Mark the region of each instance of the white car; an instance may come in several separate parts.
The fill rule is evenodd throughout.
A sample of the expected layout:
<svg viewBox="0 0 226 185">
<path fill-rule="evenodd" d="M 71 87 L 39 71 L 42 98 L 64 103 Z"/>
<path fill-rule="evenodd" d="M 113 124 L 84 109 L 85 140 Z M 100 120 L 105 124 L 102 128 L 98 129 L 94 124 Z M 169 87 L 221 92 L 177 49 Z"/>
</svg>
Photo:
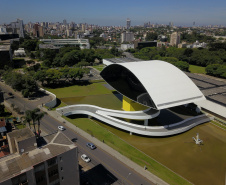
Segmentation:
<svg viewBox="0 0 226 185">
<path fill-rule="evenodd" d="M 88 163 L 89 162 L 92 160 L 85 154 L 82 154 L 81 156 L 82 160 L 83 160 Z"/>
<path fill-rule="evenodd" d="M 66 129 L 62 126 L 58 126 L 58 129 L 62 131 L 64 131 Z"/>
</svg>

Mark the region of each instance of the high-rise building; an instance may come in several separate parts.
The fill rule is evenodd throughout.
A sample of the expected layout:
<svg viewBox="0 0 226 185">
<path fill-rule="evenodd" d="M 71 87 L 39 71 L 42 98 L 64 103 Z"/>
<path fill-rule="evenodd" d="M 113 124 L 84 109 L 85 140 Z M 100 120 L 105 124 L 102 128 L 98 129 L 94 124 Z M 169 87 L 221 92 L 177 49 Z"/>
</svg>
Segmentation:
<svg viewBox="0 0 226 185">
<path fill-rule="evenodd" d="M 173 22 L 169 22 L 169 27 L 173 27 Z"/>
<path fill-rule="evenodd" d="M 33 29 L 33 36 L 35 37 L 39 37 L 39 24 L 35 23 L 37 24 L 34 24 Z"/>
<path fill-rule="evenodd" d="M 84 24 L 82 24 L 82 32 L 85 32 L 86 28 L 86 25 Z"/>
<path fill-rule="evenodd" d="M 171 34 L 170 41 L 170 45 L 174 46 L 178 46 L 178 45 L 180 42 L 180 33 L 176 32 L 175 32 Z"/>
<path fill-rule="evenodd" d="M 0 184 L 3 185 L 51 185 L 55 184 L 60 185 L 70 185 L 68 184 L 79 185 L 80 183 L 79 173 L 78 156 L 78 149 L 76 145 L 68 138 L 61 132 L 57 132 L 43 137 L 43 138 L 48 144 L 41 146 L 37 147 L 36 137 L 32 131 L 28 127 L 23 129 L 14 131 L 7 134 L 8 144 L 9 142 L 10 155 L 6 155 L 0 159 Z"/>
<path fill-rule="evenodd" d="M 41 26 L 40 25 L 38 29 L 39 33 L 39 37 L 43 37 L 45 33 L 45 27 Z"/>
<path fill-rule="evenodd" d="M 126 27 L 128 30 L 131 26 L 131 21 L 128 17 L 126 21 L 127 25 L 126 23 L 127 26 Z"/>
<path fill-rule="evenodd" d="M 121 33 L 121 43 L 126 42 L 130 42 L 134 40 L 134 33 L 130 32 L 125 32 Z"/>
<path fill-rule="evenodd" d="M 63 21 L 63 25 L 65 25 L 66 27 L 67 23 L 66 19 L 65 18 Z"/>
<path fill-rule="evenodd" d="M 37 24 L 34 24 L 33 29 L 33 36 L 36 37 L 43 37 L 45 33 L 45 28 L 44 27 L 39 25 L 40 24 L 35 23 Z"/>
<path fill-rule="evenodd" d="M 72 30 L 67 29 L 66 32 L 67 37 L 71 37 L 72 35 Z"/>
<path fill-rule="evenodd" d="M 23 20 L 19 19 L 18 18 L 16 22 L 11 22 L 11 27 L 13 31 L 13 33 L 19 34 L 19 38 L 20 37 L 24 38 L 24 29 Z"/>
</svg>

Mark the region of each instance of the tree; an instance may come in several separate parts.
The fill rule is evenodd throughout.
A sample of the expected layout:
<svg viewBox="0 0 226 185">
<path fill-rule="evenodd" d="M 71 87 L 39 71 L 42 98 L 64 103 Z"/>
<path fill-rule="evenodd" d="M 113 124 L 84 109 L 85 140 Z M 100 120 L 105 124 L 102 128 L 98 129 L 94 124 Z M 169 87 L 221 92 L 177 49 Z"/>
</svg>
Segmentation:
<svg viewBox="0 0 226 185">
<path fill-rule="evenodd" d="M 62 72 L 58 71 L 60 70 L 54 69 L 48 69 L 46 72 L 46 80 L 48 84 L 52 83 L 56 83 L 54 82 L 59 81 L 59 79 L 63 76 Z"/>
<path fill-rule="evenodd" d="M 13 51 L 18 50 L 19 46 L 19 41 L 13 41 L 13 43 L 11 45 L 12 52 L 15 52 Z"/>
<path fill-rule="evenodd" d="M 71 68 L 69 71 L 69 77 L 73 80 L 75 80 L 77 77 L 79 73 L 79 68 Z"/>
<path fill-rule="evenodd" d="M 72 66 L 76 64 L 81 61 L 81 52 L 77 50 L 74 50 L 70 52 L 65 54 L 61 59 L 60 62 L 60 66 L 66 66 L 64 65 Z"/>
<path fill-rule="evenodd" d="M 56 57 L 57 51 L 52 49 L 42 49 L 41 52 L 43 54 L 41 58 L 44 62 L 44 60 L 48 60 L 52 62 L 53 62 L 54 58 Z"/>
<path fill-rule="evenodd" d="M 122 52 L 121 52 L 114 46 L 110 49 L 110 53 L 116 57 L 121 56 Z"/>
<path fill-rule="evenodd" d="M 45 116 L 43 115 L 48 114 L 46 112 L 42 112 L 38 114 L 36 114 L 36 118 L 38 122 L 38 136 L 40 137 L 41 130 L 40 129 L 40 120 Z M 40 110 L 39 109 L 39 111 L 40 111 Z"/>
<path fill-rule="evenodd" d="M 35 122 L 37 121 L 38 117 L 38 112 L 40 112 L 40 109 L 38 108 L 36 108 L 30 111 L 30 116 L 32 120 L 34 129 L 34 132 L 37 133 L 36 130 L 36 126 L 35 128 L 36 123 Z"/>
<path fill-rule="evenodd" d="M 3 115 L 5 112 L 5 106 L 2 104 L 0 104 L 0 115 Z"/>
<path fill-rule="evenodd" d="M 26 50 L 30 52 L 33 51 L 35 51 L 38 41 L 39 40 L 26 40 L 21 44 L 21 48 L 22 47 Z"/>
<path fill-rule="evenodd" d="M 85 61 L 91 64 L 93 64 L 96 58 L 95 51 L 90 49 L 83 49 L 81 55 L 82 55 L 81 58 Z"/>
<path fill-rule="evenodd" d="M 29 75 L 30 74 L 26 74 L 23 76 L 24 82 L 25 83 L 21 86 L 23 87 L 22 93 L 24 97 L 26 97 L 30 96 L 38 90 L 38 86 L 33 76 Z"/>
<path fill-rule="evenodd" d="M 23 117 L 24 121 L 24 122 L 29 124 L 29 128 L 31 128 L 30 124 L 31 124 L 32 119 L 31 114 L 31 110 L 26 110 L 25 112 L 25 116 Z"/>
<path fill-rule="evenodd" d="M 147 33 L 146 37 L 146 41 L 150 41 L 157 40 L 158 36 L 158 34 L 154 32 L 150 32 L 152 33 Z"/>
</svg>

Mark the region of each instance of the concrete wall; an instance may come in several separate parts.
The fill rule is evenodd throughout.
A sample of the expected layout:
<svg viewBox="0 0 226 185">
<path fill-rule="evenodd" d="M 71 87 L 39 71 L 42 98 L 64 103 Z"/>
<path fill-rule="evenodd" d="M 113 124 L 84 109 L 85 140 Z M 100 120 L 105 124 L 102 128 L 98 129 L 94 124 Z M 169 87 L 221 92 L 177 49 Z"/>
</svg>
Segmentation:
<svg viewBox="0 0 226 185">
<path fill-rule="evenodd" d="M 104 59 L 103 60 L 103 64 L 105 64 L 107 66 L 111 64 L 113 64 L 113 63 Z"/>
<path fill-rule="evenodd" d="M 66 152 L 61 155 L 57 156 L 58 163 L 58 167 L 60 182 L 61 185 L 67 185 L 71 184 L 76 185 L 80 185 L 79 171 L 78 156 L 78 151 L 77 153 L 78 148 L 77 147 L 73 149 Z"/>
<path fill-rule="evenodd" d="M 57 100 L 56 95 L 50 92 L 45 90 L 45 89 L 40 88 L 41 91 L 45 92 L 45 93 L 50 95 L 50 97 L 51 95 L 53 99 L 51 99 L 53 100 L 45 104 L 45 106 L 50 107 L 48 108 L 52 108 L 56 106 L 57 104 Z"/>
</svg>

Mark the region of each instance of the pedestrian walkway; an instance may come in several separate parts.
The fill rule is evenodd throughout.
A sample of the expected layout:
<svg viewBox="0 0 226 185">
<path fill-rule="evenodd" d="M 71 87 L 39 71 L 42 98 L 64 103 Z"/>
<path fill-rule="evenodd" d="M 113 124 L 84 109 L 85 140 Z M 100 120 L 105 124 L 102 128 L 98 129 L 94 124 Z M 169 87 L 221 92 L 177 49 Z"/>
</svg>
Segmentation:
<svg viewBox="0 0 226 185">
<path fill-rule="evenodd" d="M 122 155 L 117 151 L 113 149 L 101 141 L 100 141 L 94 137 L 77 127 L 66 120 L 60 116 L 59 115 L 56 111 L 50 111 L 45 108 L 46 107 L 39 106 L 40 109 L 46 112 L 51 116 L 54 118 L 57 118 L 60 122 L 64 123 L 65 126 L 68 127 L 76 132 L 85 138 L 89 139 L 87 140 L 92 140 L 92 142 L 103 150 L 115 157 L 117 159 L 131 168 L 141 175 L 145 177 L 156 184 L 161 185 L 167 185 L 167 183 L 153 174 L 146 170 L 142 167 L 138 165 L 126 157 Z"/>
</svg>

